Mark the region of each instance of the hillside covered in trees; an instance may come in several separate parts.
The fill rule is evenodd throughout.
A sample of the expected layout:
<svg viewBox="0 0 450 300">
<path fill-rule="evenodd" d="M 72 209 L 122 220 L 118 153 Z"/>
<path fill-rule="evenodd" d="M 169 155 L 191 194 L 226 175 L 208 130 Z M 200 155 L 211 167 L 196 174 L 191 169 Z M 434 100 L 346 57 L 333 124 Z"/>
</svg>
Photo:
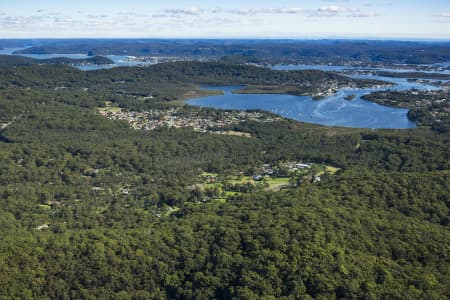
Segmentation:
<svg viewBox="0 0 450 300">
<path fill-rule="evenodd" d="M 221 111 L 183 107 L 179 101 L 195 95 L 201 84 L 292 85 L 306 93 L 331 80 L 344 84 L 370 84 L 329 73 L 314 71 L 277 72 L 261 68 L 220 63 L 172 63 L 143 68 L 124 68 L 87 72 L 59 65 L 0 67 L 0 299 L 348 299 L 445 299 L 450 297 L 450 234 L 449 230 L 450 146 L 448 133 L 420 127 L 413 130 L 372 130 L 317 126 L 282 119 L 271 122 L 245 120 L 227 129 L 248 134 L 235 136 L 197 132 L 189 128 L 160 128 L 149 131 L 132 129 L 126 121 L 105 119 L 98 111 L 110 104 L 128 111 L 181 107 L 181 113 L 220 118 Z M 201 173 L 216 173 L 223 177 L 250 172 L 263 164 L 279 164 L 288 160 L 335 166 L 337 173 L 324 171 L 319 182 L 301 181 L 294 188 L 230 193 L 218 201 L 199 188 Z"/>
<path fill-rule="evenodd" d="M 108 58 L 100 56 L 96 56 L 87 58 L 75 59 L 63 57 L 58 57 L 47 59 L 35 59 L 27 57 L 22 56 L 6 55 L 0 55 L 0 67 L 26 66 L 37 65 L 74 65 L 89 64 L 102 65 L 111 64 L 114 62 Z"/>
</svg>

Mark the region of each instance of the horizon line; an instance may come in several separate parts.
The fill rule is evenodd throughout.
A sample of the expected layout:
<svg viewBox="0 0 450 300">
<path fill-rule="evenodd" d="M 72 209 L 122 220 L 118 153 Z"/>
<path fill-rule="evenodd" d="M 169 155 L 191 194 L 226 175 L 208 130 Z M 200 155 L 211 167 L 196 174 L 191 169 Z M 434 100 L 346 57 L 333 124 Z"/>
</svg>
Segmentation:
<svg viewBox="0 0 450 300">
<path fill-rule="evenodd" d="M 47 37 L 0 37 L 0 40 L 75 40 L 122 40 L 126 39 L 131 40 L 367 40 L 382 41 L 380 40 L 389 41 L 445 41 L 450 42 L 450 37 L 405 37 L 397 36 L 399 37 L 379 36 L 357 36 L 353 37 L 347 36 L 307 36 L 303 37 L 297 36 L 203 36 L 181 37 L 183 36 L 165 37 L 110 37 L 101 36 L 95 37 Z"/>
</svg>

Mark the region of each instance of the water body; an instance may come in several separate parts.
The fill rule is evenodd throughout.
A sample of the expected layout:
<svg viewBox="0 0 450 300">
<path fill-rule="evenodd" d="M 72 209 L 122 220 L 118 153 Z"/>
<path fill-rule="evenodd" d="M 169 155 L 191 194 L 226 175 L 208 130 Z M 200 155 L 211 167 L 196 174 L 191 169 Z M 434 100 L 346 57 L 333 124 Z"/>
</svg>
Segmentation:
<svg viewBox="0 0 450 300">
<path fill-rule="evenodd" d="M 330 126 L 337 126 L 359 128 L 370 128 L 379 129 L 383 128 L 396 129 L 404 129 L 416 127 L 415 123 L 408 120 L 407 116 L 408 110 L 395 108 L 379 105 L 375 103 L 363 100 L 360 97 L 365 94 L 370 93 L 372 89 L 344 89 L 340 91 L 335 95 L 321 100 L 314 100 L 309 96 L 296 96 L 284 94 L 233 94 L 232 91 L 240 88 L 238 87 L 209 87 L 206 89 L 221 90 L 225 91 L 223 95 L 205 97 L 189 100 L 188 104 L 196 106 L 223 109 L 237 109 L 241 110 L 258 109 L 269 111 L 284 117 L 304 122 Z M 343 99 L 349 95 L 356 95 L 355 99 L 351 101 Z"/>
<path fill-rule="evenodd" d="M 13 55 L 13 52 L 20 50 L 27 49 L 22 47 L 20 48 L 6 48 L 0 49 L 0 55 Z"/>
<path fill-rule="evenodd" d="M 281 70 L 285 71 L 294 70 L 317 70 L 334 72 L 357 71 L 361 70 L 366 71 L 380 71 L 402 73 L 412 72 L 429 73 L 433 73 L 450 74 L 450 70 L 446 70 L 450 63 L 440 63 L 438 64 L 426 65 L 426 66 L 434 69 L 430 70 L 423 70 L 411 68 L 378 68 L 370 67 L 348 66 L 341 66 L 319 65 L 280 65 L 272 66 L 271 69 L 276 70 Z"/>
<path fill-rule="evenodd" d="M 413 82 L 409 82 L 407 78 L 397 78 L 369 75 L 354 75 L 349 77 L 363 79 L 374 79 L 393 83 L 392 87 L 377 89 L 341 89 L 337 94 L 321 100 L 314 100 L 309 96 L 303 96 L 263 94 L 233 94 L 232 91 L 240 87 L 213 87 L 209 89 L 224 90 L 224 95 L 199 98 L 188 101 L 190 105 L 223 109 L 238 109 L 242 110 L 257 109 L 269 111 L 285 117 L 304 122 L 330 126 L 337 126 L 358 128 L 389 129 L 404 129 L 413 128 L 417 125 L 407 118 L 408 109 L 394 108 L 380 105 L 360 98 L 364 95 L 375 91 L 386 90 L 404 91 L 413 89 L 428 90 L 438 90 L 439 87 L 428 84 Z M 369 69 L 344 66 L 294 65 L 276 66 L 271 69 L 278 70 L 316 70 L 340 72 L 348 70 L 364 70 L 402 72 L 414 70 L 380 69 Z M 354 100 L 350 101 L 344 98 L 354 94 Z M 438 73 L 447 73 L 447 71 L 434 71 Z M 444 67 L 448 64 L 440 64 L 439 67 Z"/>
<path fill-rule="evenodd" d="M 402 78 L 388 77 L 373 75 L 352 75 L 351 78 L 358 79 L 370 79 L 383 81 L 393 83 L 394 85 L 388 89 L 398 91 L 404 91 L 413 89 L 426 90 L 439 90 L 439 87 L 428 84 L 421 83 L 415 82 L 409 82 L 407 78 Z M 438 80 L 430 80 L 431 83 Z M 445 81 L 444 79 L 439 81 Z"/>
<path fill-rule="evenodd" d="M 291 70 L 319 70 L 323 71 L 340 72 L 348 70 L 361 70 L 361 68 L 358 68 L 350 66 L 340 66 L 320 65 L 275 65 L 277 66 L 272 66 L 271 69 L 276 70 L 288 71 Z"/>
</svg>

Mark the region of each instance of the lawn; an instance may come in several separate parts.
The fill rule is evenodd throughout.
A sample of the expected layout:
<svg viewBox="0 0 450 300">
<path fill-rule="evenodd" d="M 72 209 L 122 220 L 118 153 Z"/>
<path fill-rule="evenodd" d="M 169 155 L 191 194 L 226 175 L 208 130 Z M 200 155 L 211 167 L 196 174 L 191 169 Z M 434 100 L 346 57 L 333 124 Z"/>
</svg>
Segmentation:
<svg viewBox="0 0 450 300">
<path fill-rule="evenodd" d="M 164 214 L 165 217 L 169 216 L 174 213 L 180 210 L 182 208 L 176 207 L 171 207 L 169 206 L 167 210 Z"/>
<path fill-rule="evenodd" d="M 109 113 L 107 112 L 116 113 L 121 112 L 121 108 L 119 107 L 112 106 L 108 106 L 106 107 L 101 107 L 97 108 L 100 113 Z"/>
<path fill-rule="evenodd" d="M 336 167 L 330 166 L 327 165 L 326 167 L 326 171 L 333 175 L 341 169 Z"/>
<path fill-rule="evenodd" d="M 289 185 L 289 182 L 290 178 L 288 177 L 281 177 L 279 178 L 267 178 L 266 181 L 269 185 L 268 190 L 275 190 L 273 191 L 279 190 L 283 187 Z"/>
<path fill-rule="evenodd" d="M 230 197 L 242 194 L 240 192 L 230 191 L 225 191 L 225 193 L 226 197 Z"/>
</svg>

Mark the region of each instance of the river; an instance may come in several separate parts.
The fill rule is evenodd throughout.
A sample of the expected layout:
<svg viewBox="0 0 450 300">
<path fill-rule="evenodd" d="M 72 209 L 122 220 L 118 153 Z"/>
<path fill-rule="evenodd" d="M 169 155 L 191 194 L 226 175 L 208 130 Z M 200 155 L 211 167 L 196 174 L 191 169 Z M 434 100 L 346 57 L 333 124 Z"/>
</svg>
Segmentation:
<svg viewBox="0 0 450 300">
<path fill-rule="evenodd" d="M 407 118 L 408 110 L 383 106 L 361 99 L 361 97 L 374 91 L 386 89 L 340 89 L 337 94 L 321 100 L 314 100 L 309 96 L 296 96 L 284 94 L 235 94 L 231 92 L 242 87 L 207 87 L 207 89 L 224 90 L 224 95 L 205 97 L 189 100 L 188 104 L 196 106 L 223 109 L 237 109 L 241 110 L 258 109 L 269 111 L 284 117 L 304 122 L 330 126 L 338 126 L 359 128 L 388 129 L 407 129 L 416 127 L 415 123 Z M 394 72 L 417 71 L 413 69 L 366 68 L 347 66 L 310 65 L 288 65 L 284 66 L 275 66 L 271 69 L 280 70 L 303 70 L 312 69 L 326 71 L 359 73 L 357 71 L 387 71 Z M 390 89 L 401 91 L 413 89 L 432 90 L 438 89 L 438 87 L 423 83 L 411 82 L 404 78 L 396 78 L 377 76 L 369 73 L 365 75 L 349 75 L 353 78 L 375 79 L 394 83 Z M 78 66 L 78 68 L 85 71 L 125 66 L 147 65 L 154 64 L 150 62 L 146 63 L 135 61 L 128 56 L 106 55 L 115 63 L 111 65 L 88 65 Z M 88 58 L 86 54 L 37 54 L 24 56 L 39 59 L 45 59 L 57 57 L 65 57 L 77 59 Z M 435 68 L 433 72 L 448 74 L 450 70 L 443 70 L 449 64 L 437 64 L 429 66 Z M 25 48 L 8 48 L 0 50 L 0 54 L 10 55 L 14 52 Z M 345 99 L 348 95 L 355 95 L 354 99 L 350 101 Z"/>
<path fill-rule="evenodd" d="M 360 98 L 374 91 L 387 90 L 385 87 L 377 89 L 341 89 L 335 95 L 327 97 L 321 100 L 315 100 L 309 96 L 297 96 L 282 94 L 235 94 L 231 92 L 242 87 L 209 87 L 206 89 L 223 90 L 224 95 L 204 97 L 190 100 L 188 104 L 196 106 L 223 109 L 237 109 L 241 110 L 258 109 L 269 111 L 284 117 L 304 122 L 330 126 L 337 126 L 357 128 L 388 129 L 408 129 L 416 127 L 415 123 L 407 118 L 408 109 L 395 108 L 380 105 Z M 384 71 L 397 72 L 416 71 L 412 69 L 403 70 L 384 68 L 365 68 L 342 66 L 298 65 L 288 65 L 271 67 L 276 70 L 306 70 L 310 69 L 326 71 L 357 73 L 362 70 L 366 75 L 349 75 L 356 79 L 377 79 L 395 84 L 387 89 L 401 91 L 414 89 L 427 90 L 438 90 L 438 87 L 425 83 L 411 82 L 406 78 L 396 78 L 373 75 L 369 72 Z M 437 65 L 433 72 L 447 74 L 449 72 L 438 69 L 447 66 L 447 64 Z M 345 100 L 350 95 L 356 96 L 353 100 Z"/>
</svg>

